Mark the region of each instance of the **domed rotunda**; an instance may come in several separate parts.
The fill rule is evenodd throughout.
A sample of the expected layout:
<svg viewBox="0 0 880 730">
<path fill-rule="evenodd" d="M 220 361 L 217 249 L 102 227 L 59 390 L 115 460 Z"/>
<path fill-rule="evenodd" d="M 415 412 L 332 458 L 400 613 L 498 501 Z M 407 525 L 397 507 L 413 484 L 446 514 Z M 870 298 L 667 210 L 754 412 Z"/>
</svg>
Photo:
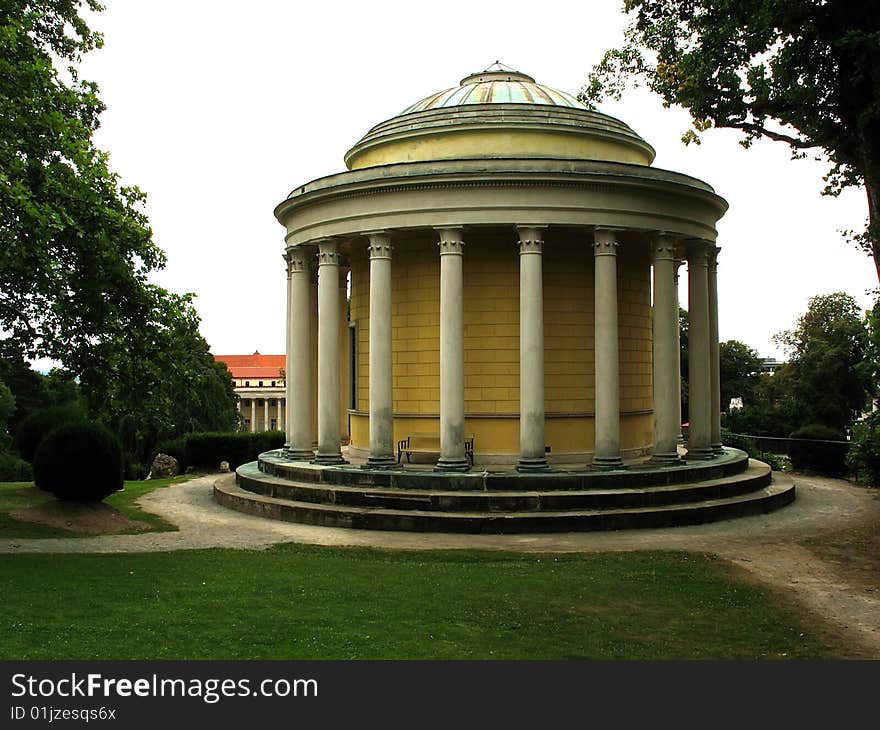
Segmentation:
<svg viewBox="0 0 880 730">
<path fill-rule="evenodd" d="M 728 206 L 708 184 L 688 176 L 652 167 L 654 149 L 625 123 L 581 104 L 571 95 L 543 85 L 526 74 L 497 64 L 427 97 L 369 130 L 345 155 L 347 171 L 300 185 L 274 211 L 285 229 L 289 287 L 286 458 L 330 465 L 344 463 L 342 447 L 347 440 L 347 455 L 377 469 L 398 467 L 399 443 L 416 434 L 437 434 L 436 470 L 454 472 L 512 463 L 520 472 L 543 472 L 554 467 L 613 471 L 642 456 L 661 466 L 679 464 L 680 407 L 677 278 L 680 263 L 687 261 L 690 322 L 688 460 L 709 460 L 720 451 L 715 225 Z"/>
</svg>

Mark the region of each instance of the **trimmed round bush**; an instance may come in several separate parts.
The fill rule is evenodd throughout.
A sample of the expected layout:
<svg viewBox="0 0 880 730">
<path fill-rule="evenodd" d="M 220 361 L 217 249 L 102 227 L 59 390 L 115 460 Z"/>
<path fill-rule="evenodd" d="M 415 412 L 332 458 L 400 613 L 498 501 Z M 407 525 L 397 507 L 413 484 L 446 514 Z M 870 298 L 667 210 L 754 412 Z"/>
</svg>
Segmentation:
<svg viewBox="0 0 880 730">
<path fill-rule="evenodd" d="M 14 446 L 22 458 L 33 464 L 37 449 L 45 437 L 54 429 L 65 424 L 85 421 L 85 416 L 82 411 L 74 407 L 66 406 L 54 406 L 33 412 L 21 421 L 16 430 L 15 435 Z"/>
<path fill-rule="evenodd" d="M 849 443 L 828 443 L 832 442 L 845 442 L 845 435 L 824 425 L 810 424 L 790 433 L 789 455 L 794 470 L 812 472 L 828 476 L 839 476 L 846 471 L 846 458 L 849 447 Z"/>
<path fill-rule="evenodd" d="M 71 423 L 52 430 L 40 444 L 34 458 L 34 481 L 39 488 L 52 493 L 60 500 L 88 502 L 100 501 L 123 486 L 123 456 L 118 438 L 104 427 L 90 423 Z"/>
</svg>

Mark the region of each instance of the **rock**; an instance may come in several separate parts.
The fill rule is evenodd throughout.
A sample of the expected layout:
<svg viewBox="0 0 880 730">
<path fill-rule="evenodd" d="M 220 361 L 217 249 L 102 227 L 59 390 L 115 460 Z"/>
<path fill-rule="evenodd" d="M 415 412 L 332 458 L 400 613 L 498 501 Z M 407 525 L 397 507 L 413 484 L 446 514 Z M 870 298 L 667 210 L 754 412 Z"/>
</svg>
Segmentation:
<svg viewBox="0 0 880 730">
<path fill-rule="evenodd" d="M 178 461 L 173 457 L 167 454 L 162 453 L 158 453 L 153 460 L 150 472 L 150 478 L 166 478 L 176 476 L 180 473 L 180 467 Z"/>
<path fill-rule="evenodd" d="M 219 469 L 221 473 L 229 473 L 230 471 L 230 467 L 228 462 L 226 461 L 221 461 L 220 464 Z"/>
</svg>

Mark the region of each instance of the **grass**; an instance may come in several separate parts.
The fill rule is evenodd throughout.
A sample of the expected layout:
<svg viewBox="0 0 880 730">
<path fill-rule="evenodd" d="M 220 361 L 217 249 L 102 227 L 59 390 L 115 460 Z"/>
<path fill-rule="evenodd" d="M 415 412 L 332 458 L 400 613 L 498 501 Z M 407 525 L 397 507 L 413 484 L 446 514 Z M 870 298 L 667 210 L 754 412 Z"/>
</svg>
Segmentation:
<svg viewBox="0 0 880 730">
<path fill-rule="evenodd" d="M 264 551 L 204 550 L 154 554 L 75 555 L 20 555 L 0 561 L 4 609 L 0 617 L 0 659 L 538 659 L 827 658 L 847 655 L 842 638 L 799 614 L 783 596 L 745 581 L 733 566 L 709 556 L 664 552 L 532 556 L 471 552 L 416 553 L 283 545 Z"/>
<path fill-rule="evenodd" d="M 154 490 L 185 482 L 195 475 L 189 474 L 170 478 L 133 481 L 126 481 L 122 492 L 113 493 L 103 501 L 110 506 L 115 508 L 126 517 L 148 523 L 151 527 L 150 531 L 177 531 L 177 526 L 166 521 L 157 515 L 140 509 L 135 503 L 137 499 Z"/>
<path fill-rule="evenodd" d="M 82 537 L 82 534 L 61 528 L 16 520 L 9 515 L 10 511 L 21 509 L 52 501 L 56 499 L 50 494 L 35 489 L 21 490 L 34 485 L 29 482 L 0 482 L 0 538 L 23 538 Z M 176 526 L 151 513 L 142 510 L 134 503 L 138 498 L 151 491 L 188 480 L 193 475 L 186 475 L 167 479 L 160 479 L 125 482 L 123 491 L 112 494 L 105 499 L 104 503 L 116 509 L 126 517 L 148 523 L 151 531 L 175 531 Z"/>
</svg>

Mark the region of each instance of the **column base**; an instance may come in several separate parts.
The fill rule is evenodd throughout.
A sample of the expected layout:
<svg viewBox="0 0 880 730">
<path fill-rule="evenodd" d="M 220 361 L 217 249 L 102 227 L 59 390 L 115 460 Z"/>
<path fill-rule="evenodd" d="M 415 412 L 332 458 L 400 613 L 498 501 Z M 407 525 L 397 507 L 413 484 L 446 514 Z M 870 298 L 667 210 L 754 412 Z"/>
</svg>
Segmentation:
<svg viewBox="0 0 880 730">
<path fill-rule="evenodd" d="M 399 466 L 396 459 L 392 456 L 369 457 L 366 462 L 362 466 L 362 468 L 369 469 L 391 469 L 396 468 Z"/>
<path fill-rule="evenodd" d="M 693 449 L 688 449 L 688 450 L 684 458 L 689 461 L 694 461 L 698 460 L 703 461 L 713 459 L 716 455 L 711 446 L 707 446 L 705 447 L 697 447 Z"/>
<path fill-rule="evenodd" d="M 685 461 L 676 453 L 655 453 L 649 461 L 650 464 L 661 467 L 670 466 L 681 466 L 685 464 Z"/>
<path fill-rule="evenodd" d="M 719 442 L 717 443 L 712 443 L 711 448 L 713 452 L 716 456 L 724 454 L 724 449 L 722 444 Z"/>
<path fill-rule="evenodd" d="M 314 458 L 309 462 L 318 465 L 334 465 L 347 464 L 348 462 L 342 457 L 341 453 L 329 454 L 323 454 L 319 453 L 314 455 Z"/>
<path fill-rule="evenodd" d="M 519 459 L 516 468 L 517 472 L 540 472 L 549 471 L 550 467 L 546 459 L 542 457 L 524 457 Z"/>
<path fill-rule="evenodd" d="M 598 456 L 593 458 L 591 465 L 592 468 L 598 470 L 607 470 L 624 469 L 626 468 L 622 460 L 619 456 Z"/>
<path fill-rule="evenodd" d="M 310 461 L 315 458 L 315 452 L 310 449 L 301 449 L 285 448 L 282 455 L 289 460 L 298 461 Z"/>
<path fill-rule="evenodd" d="M 450 459 L 441 457 L 435 465 L 435 471 L 452 472 L 465 472 L 470 470 L 470 462 L 466 459 Z"/>
</svg>

